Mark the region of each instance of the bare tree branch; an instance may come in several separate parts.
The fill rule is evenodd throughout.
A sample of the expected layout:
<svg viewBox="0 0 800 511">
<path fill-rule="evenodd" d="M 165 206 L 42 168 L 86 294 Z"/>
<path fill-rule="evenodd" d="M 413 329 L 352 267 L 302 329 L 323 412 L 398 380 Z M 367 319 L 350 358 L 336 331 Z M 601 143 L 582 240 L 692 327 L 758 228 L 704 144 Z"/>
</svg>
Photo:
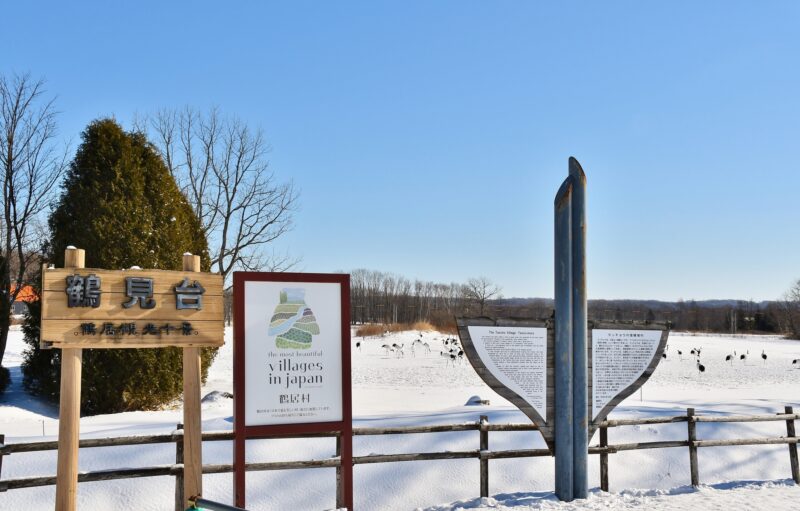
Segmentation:
<svg viewBox="0 0 800 511">
<path fill-rule="evenodd" d="M 265 250 L 268 246 L 292 228 L 292 216 L 296 208 L 298 194 L 291 181 L 281 183 L 271 171 L 266 158 L 270 149 L 261 130 L 253 130 L 245 123 L 236 117 L 223 117 L 216 108 L 204 114 L 189 107 L 182 110 L 161 110 L 151 117 L 149 124 L 158 148 L 168 167 L 192 206 L 203 228 L 209 242 L 212 267 L 226 277 L 235 269 L 250 270 L 287 270 L 297 264 L 298 260 L 285 256 L 268 255 Z"/>
<path fill-rule="evenodd" d="M 9 326 L 10 307 L 23 288 L 30 282 L 33 267 L 39 264 L 40 258 L 36 244 L 40 239 L 41 214 L 51 205 L 54 189 L 67 164 L 68 150 L 58 151 L 54 143 L 56 132 L 56 113 L 53 100 L 44 100 L 44 81 L 33 81 L 28 74 L 9 78 L 0 75 L 0 168 L 2 172 L 2 183 L 0 231 L 0 294 L 6 299 L 0 300 L 0 363 L 6 346 Z"/>
<path fill-rule="evenodd" d="M 782 300 L 778 302 L 780 310 L 783 316 L 783 321 L 782 330 L 795 339 L 800 339 L 800 279 L 792 284 L 792 286 L 784 295 Z"/>
<path fill-rule="evenodd" d="M 466 298 L 475 302 L 479 305 L 479 315 L 484 315 L 485 307 L 487 301 L 493 298 L 500 298 L 501 287 L 493 283 L 486 277 L 481 276 L 477 278 L 471 278 L 464 286 L 464 293 Z"/>
</svg>

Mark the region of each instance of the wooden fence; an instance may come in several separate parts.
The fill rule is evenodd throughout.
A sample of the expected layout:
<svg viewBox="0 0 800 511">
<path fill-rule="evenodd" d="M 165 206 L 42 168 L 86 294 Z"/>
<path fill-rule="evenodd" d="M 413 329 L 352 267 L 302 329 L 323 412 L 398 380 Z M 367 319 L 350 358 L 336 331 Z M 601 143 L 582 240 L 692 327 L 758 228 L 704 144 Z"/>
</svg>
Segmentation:
<svg viewBox="0 0 800 511">
<path fill-rule="evenodd" d="M 609 454 L 634 450 L 688 447 L 692 486 L 701 484 L 697 453 L 698 448 L 709 447 L 788 444 L 791 478 L 800 485 L 800 474 L 795 423 L 800 417 L 788 405 L 783 413 L 772 415 L 713 416 L 696 415 L 693 408 L 687 409 L 686 416 L 607 420 L 600 424 L 600 444 L 589 448 L 589 454 L 599 455 L 601 488 L 604 492 L 609 490 Z M 487 416 L 481 416 L 478 422 L 452 425 L 397 427 L 353 428 L 353 436 L 391 435 L 471 431 L 479 431 L 479 448 L 475 450 L 438 452 L 391 454 L 376 454 L 353 457 L 353 465 L 411 461 L 477 458 L 480 464 L 480 496 L 489 497 L 489 460 L 551 456 L 548 448 L 489 451 L 489 432 L 535 431 L 537 426 L 530 424 L 489 424 Z M 78 476 L 78 482 L 84 482 L 162 476 L 175 476 L 175 510 L 183 510 L 183 441 L 182 424 L 171 434 L 80 440 L 80 448 L 176 443 L 176 460 L 174 464 L 145 467 L 82 472 Z M 720 440 L 701 440 L 697 438 L 696 424 L 707 422 L 750 423 L 785 420 L 787 436 Z M 687 440 L 608 444 L 608 429 L 619 427 L 681 423 L 687 423 Z M 260 471 L 315 468 L 340 468 L 338 456 L 324 459 L 297 461 L 259 462 L 246 464 L 246 471 Z M 29 452 L 57 450 L 57 441 L 48 441 L 4 444 L 4 435 L 0 435 L 0 476 L 4 456 Z M 56 475 L 0 480 L 0 492 L 24 488 L 52 485 L 56 484 Z M 231 473 L 233 469 L 232 464 L 204 464 L 203 474 Z M 202 441 L 233 441 L 233 432 L 204 432 Z M 336 434 L 317 433 L 293 436 L 292 438 L 325 437 L 336 437 L 338 454 L 340 439 Z"/>
</svg>

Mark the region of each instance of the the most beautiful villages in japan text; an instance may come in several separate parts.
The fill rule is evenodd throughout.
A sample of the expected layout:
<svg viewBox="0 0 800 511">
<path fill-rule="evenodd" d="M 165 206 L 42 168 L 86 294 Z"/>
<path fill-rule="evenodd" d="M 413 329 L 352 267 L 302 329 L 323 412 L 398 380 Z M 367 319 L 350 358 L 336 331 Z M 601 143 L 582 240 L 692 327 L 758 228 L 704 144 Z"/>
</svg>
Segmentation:
<svg viewBox="0 0 800 511">
<path fill-rule="evenodd" d="M 323 382 L 323 375 L 322 350 L 294 355 L 286 355 L 270 351 L 268 364 L 268 384 L 276 385 L 280 388 L 289 391 L 295 390 L 299 391 L 321 386 Z M 315 357 L 319 362 L 297 361 L 299 356 L 306 357 Z"/>
<path fill-rule="evenodd" d="M 536 327 L 493 327 L 471 326 L 468 328 L 473 346 L 486 367 L 496 379 L 531 405 L 542 418 L 546 421 L 546 393 L 547 329 Z"/>
<path fill-rule="evenodd" d="M 319 283 L 246 282 L 245 351 L 245 422 L 249 426 L 338 421 L 343 417 L 341 320 L 340 288 L 338 284 Z"/>
<path fill-rule="evenodd" d="M 305 352 L 293 352 L 289 350 L 269 350 L 267 354 L 266 367 L 263 372 L 266 388 L 263 397 L 269 397 L 269 400 L 261 400 L 262 407 L 255 409 L 256 414 L 275 419 L 311 419 L 328 413 L 331 409 L 326 400 L 326 386 L 325 355 L 324 350 L 316 350 Z M 333 385 L 338 385 L 334 380 Z"/>
</svg>

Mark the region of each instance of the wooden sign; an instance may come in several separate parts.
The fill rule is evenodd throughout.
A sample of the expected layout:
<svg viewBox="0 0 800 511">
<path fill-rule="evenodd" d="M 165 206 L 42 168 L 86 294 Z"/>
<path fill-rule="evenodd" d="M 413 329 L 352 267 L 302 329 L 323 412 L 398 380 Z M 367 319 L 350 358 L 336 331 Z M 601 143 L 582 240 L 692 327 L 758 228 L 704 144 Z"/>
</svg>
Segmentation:
<svg viewBox="0 0 800 511">
<path fill-rule="evenodd" d="M 553 355 L 554 335 L 549 321 L 477 318 L 471 319 L 458 318 L 457 323 L 460 339 L 467 358 L 477 373 L 493 390 L 519 408 L 539 429 L 549 449 L 553 450 L 554 432 L 553 428 L 554 406 L 554 364 Z"/>
<path fill-rule="evenodd" d="M 636 324 L 596 321 L 592 321 L 589 333 L 589 345 L 588 354 L 590 378 L 589 383 L 589 440 L 592 437 L 597 427 L 619 403 L 639 389 L 650 377 L 661 360 L 668 340 L 668 331 L 663 323 Z"/>
<path fill-rule="evenodd" d="M 223 342 L 223 283 L 221 275 L 186 271 L 140 270 L 136 269 L 119 271 L 85 268 L 50 269 L 44 268 L 42 280 L 41 342 L 47 347 L 114 348 L 153 348 L 170 346 L 193 347 L 221 346 Z"/>
<path fill-rule="evenodd" d="M 548 447 L 553 451 L 555 439 L 555 411 L 554 350 L 555 332 L 551 321 L 476 318 L 472 319 L 458 318 L 457 322 L 460 338 L 467 358 L 480 377 L 496 392 L 519 408 L 539 429 Z M 588 416 L 593 419 L 589 422 L 588 441 L 592 437 L 597 427 L 620 402 L 640 388 L 652 374 L 662 357 L 669 336 L 665 324 L 638 324 L 589 321 L 589 344 L 587 356 L 589 361 Z"/>
<path fill-rule="evenodd" d="M 183 348 L 184 425 L 183 446 L 183 487 L 178 499 L 183 507 L 188 507 L 190 497 L 202 495 L 201 378 L 201 346 L 223 346 L 223 281 L 221 275 L 200 273 L 200 256 L 183 253 L 183 271 L 142 270 L 114 271 L 85 268 L 85 251 L 69 245 L 65 252 L 65 269 L 43 268 L 43 274 L 40 342 L 43 348 L 61 348 L 61 383 L 60 390 L 58 454 L 55 509 L 59 511 L 77 511 L 77 496 L 81 381 L 83 348 L 137 348 L 179 346 Z"/>
</svg>

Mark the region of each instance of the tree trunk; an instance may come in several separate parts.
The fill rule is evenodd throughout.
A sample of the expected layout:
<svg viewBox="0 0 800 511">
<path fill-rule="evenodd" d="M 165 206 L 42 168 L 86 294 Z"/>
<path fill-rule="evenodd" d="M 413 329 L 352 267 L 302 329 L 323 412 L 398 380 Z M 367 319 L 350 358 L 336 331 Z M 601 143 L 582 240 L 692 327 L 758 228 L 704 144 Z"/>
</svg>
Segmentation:
<svg viewBox="0 0 800 511">
<path fill-rule="evenodd" d="M 2 363 L 4 356 L 7 343 L 11 320 L 10 314 L 11 312 L 11 304 L 9 300 L 0 300 L 0 367 L 2 367 Z"/>
</svg>

